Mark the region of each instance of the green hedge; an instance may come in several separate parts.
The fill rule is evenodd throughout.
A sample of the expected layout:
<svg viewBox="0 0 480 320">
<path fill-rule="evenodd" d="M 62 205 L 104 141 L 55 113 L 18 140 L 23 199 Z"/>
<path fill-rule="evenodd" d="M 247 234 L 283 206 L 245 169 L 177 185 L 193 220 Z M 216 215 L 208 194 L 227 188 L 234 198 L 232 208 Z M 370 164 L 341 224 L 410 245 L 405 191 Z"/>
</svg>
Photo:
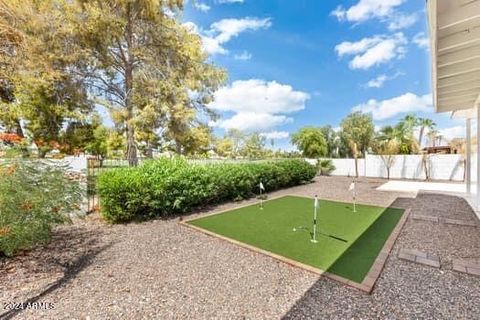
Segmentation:
<svg viewBox="0 0 480 320">
<path fill-rule="evenodd" d="M 148 162 L 136 168 L 126 168 L 114 169 L 102 172 L 98 177 L 97 190 L 100 200 L 102 216 L 107 221 L 112 223 L 125 222 L 132 220 L 141 220 L 159 216 L 164 217 L 171 215 L 185 213 L 202 206 L 232 200 L 238 200 L 250 197 L 258 193 L 258 182 L 262 181 L 267 191 L 294 186 L 312 180 L 316 173 L 315 167 L 302 160 L 287 160 L 237 164 L 233 163 L 217 164 L 190 164 L 182 159 L 162 159 Z"/>
</svg>

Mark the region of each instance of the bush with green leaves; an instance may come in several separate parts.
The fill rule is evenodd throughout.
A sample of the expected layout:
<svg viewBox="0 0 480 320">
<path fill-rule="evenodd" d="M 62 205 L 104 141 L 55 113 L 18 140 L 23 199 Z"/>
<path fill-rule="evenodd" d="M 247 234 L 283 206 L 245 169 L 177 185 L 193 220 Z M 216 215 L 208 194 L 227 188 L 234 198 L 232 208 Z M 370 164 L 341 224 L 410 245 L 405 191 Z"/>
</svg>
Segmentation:
<svg viewBox="0 0 480 320">
<path fill-rule="evenodd" d="M 105 171 L 100 174 L 97 181 L 97 191 L 100 199 L 101 213 L 104 219 L 111 223 L 127 222 L 133 220 L 142 220 L 155 217 L 165 217 L 188 212 L 196 208 L 211 204 L 243 199 L 253 196 L 259 192 L 258 184 L 262 182 L 267 191 L 271 191 L 292 186 L 311 181 L 316 173 L 316 168 L 302 160 L 286 160 L 265 162 L 210 164 L 191 164 L 181 158 L 171 160 L 163 159 L 147 162 L 136 168 L 122 168 Z"/>
<path fill-rule="evenodd" d="M 320 175 L 330 175 L 336 168 L 333 163 L 332 160 L 328 159 L 320 159 L 317 164 Z"/>
<path fill-rule="evenodd" d="M 29 249 L 39 244 L 46 244 L 50 238 L 52 226 L 70 221 L 69 214 L 78 209 L 82 199 L 82 191 L 78 182 L 71 181 L 65 174 L 65 169 L 62 165 L 39 161 L 32 161 L 13 159 L 0 163 L 0 254 L 10 256 L 21 250 Z"/>
</svg>

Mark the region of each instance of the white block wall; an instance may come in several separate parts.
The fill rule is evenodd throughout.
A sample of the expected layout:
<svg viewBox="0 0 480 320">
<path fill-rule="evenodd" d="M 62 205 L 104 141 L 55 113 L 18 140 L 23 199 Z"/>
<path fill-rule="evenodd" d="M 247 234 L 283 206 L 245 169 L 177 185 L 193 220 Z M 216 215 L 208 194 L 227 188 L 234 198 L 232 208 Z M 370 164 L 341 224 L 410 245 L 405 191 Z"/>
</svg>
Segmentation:
<svg viewBox="0 0 480 320">
<path fill-rule="evenodd" d="M 441 155 L 433 154 L 428 157 L 430 172 L 430 179 L 437 180 L 463 181 L 464 169 L 464 164 L 460 155 Z M 390 171 L 390 178 L 397 179 L 411 179 L 422 180 L 426 178 L 421 155 L 397 155 Z M 387 172 L 385 164 L 381 157 L 376 155 L 367 155 L 366 161 L 367 163 L 367 177 L 387 177 Z"/>
<path fill-rule="evenodd" d="M 390 178 L 405 179 L 422 179 L 422 165 L 421 161 L 422 157 L 418 155 L 407 156 L 399 155 L 395 156 L 395 160 L 393 165 L 390 170 Z M 387 170 L 384 162 L 381 156 L 367 155 L 366 160 L 367 164 L 366 177 L 387 177 Z"/>
<path fill-rule="evenodd" d="M 465 172 L 465 163 L 464 158 L 460 155 L 435 155 L 430 158 L 431 160 L 431 176 L 435 179 L 440 180 L 444 180 L 463 181 Z"/>
<path fill-rule="evenodd" d="M 464 163 L 462 155 L 450 154 L 431 154 L 429 157 L 430 171 L 430 180 L 464 181 Z M 390 178 L 395 179 L 406 179 L 425 180 L 425 175 L 421 155 L 396 155 L 395 160 L 390 172 Z M 359 173 L 360 176 L 387 178 L 387 173 L 384 162 L 380 156 L 376 155 L 367 155 L 366 159 L 358 159 Z M 355 173 L 355 159 L 330 159 L 336 168 L 331 175 L 344 176 L 353 176 Z M 472 181 L 476 181 L 477 171 L 476 158 L 476 154 L 472 154 Z M 306 160 L 312 163 L 316 162 L 314 159 Z"/>
<path fill-rule="evenodd" d="M 340 159 L 334 158 L 336 159 L 330 159 L 334 165 L 336 169 L 330 175 L 337 176 L 355 176 L 355 159 Z M 358 171 L 360 176 L 365 176 L 365 159 L 358 159 Z M 316 160 L 312 159 L 305 159 L 312 164 L 316 164 Z"/>
</svg>

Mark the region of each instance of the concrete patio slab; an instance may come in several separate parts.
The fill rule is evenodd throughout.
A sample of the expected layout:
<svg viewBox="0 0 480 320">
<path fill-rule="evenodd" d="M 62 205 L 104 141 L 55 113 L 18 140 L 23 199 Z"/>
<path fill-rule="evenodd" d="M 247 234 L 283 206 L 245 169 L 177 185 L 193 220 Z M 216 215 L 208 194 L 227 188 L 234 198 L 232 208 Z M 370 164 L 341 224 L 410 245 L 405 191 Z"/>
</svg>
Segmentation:
<svg viewBox="0 0 480 320">
<path fill-rule="evenodd" d="M 382 191 L 410 192 L 417 193 L 422 190 L 429 191 L 435 191 L 453 193 L 466 193 L 466 185 L 462 183 L 435 182 L 410 181 L 399 180 L 393 180 L 385 183 L 377 188 L 377 190 Z M 476 186 L 472 186 L 473 189 Z"/>
</svg>

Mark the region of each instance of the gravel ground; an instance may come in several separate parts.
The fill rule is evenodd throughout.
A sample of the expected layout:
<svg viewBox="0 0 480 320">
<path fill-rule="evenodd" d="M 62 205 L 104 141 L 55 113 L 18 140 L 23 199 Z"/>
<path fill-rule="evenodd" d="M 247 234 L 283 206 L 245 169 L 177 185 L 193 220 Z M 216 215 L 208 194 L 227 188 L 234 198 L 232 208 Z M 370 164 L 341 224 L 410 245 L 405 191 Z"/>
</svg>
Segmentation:
<svg viewBox="0 0 480 320">
<path fill-rule="evenodd" d="M 0 302 L 4 308 L 7 302 L 41 302 L 54 304 L 54 310 L 27 310 L 3 313 L 0 319 L 213 319 L 375 319 L 480 319 L 480 278 L 451 271 L 451 258 L 480 258 L 480 236 L 478 228 L 456 226 L 409 220 L 400 235 L 372 294 L 368 295 L 330 280 L 192 230 L 178 224 L 178 219 L 159 220 L 138 224 L 107 226 L 93 216 L 72 225 L 58 228 L 50 245 L 29 252 L 9 260 L 0 258 Z M 474 215 L 462 199 L 451 196 L 432 194 L 421 194 L 416 198 L 411 194 L 375 191 L 383 180 L 362 179 L 358 185 L 358 197 L 360 202 L 386 206 L 411 207 L 414 213 L 451 217 L 475 220 Z M 319 177 L 315 183 L 273 193 L 269 196 L 292 194 L 312 196 L 316 194 L 323 198 L 345 201 L 351 200 L 348 190 L 349 178 Z M 439 255 L 442 263 L 440 270 L 396 259 L 396 254 L 400 248 L 418 249 Z M 239 203 L 230 203 L 209 209 L 219 210 L 239 205 Z"/>
</svg>

